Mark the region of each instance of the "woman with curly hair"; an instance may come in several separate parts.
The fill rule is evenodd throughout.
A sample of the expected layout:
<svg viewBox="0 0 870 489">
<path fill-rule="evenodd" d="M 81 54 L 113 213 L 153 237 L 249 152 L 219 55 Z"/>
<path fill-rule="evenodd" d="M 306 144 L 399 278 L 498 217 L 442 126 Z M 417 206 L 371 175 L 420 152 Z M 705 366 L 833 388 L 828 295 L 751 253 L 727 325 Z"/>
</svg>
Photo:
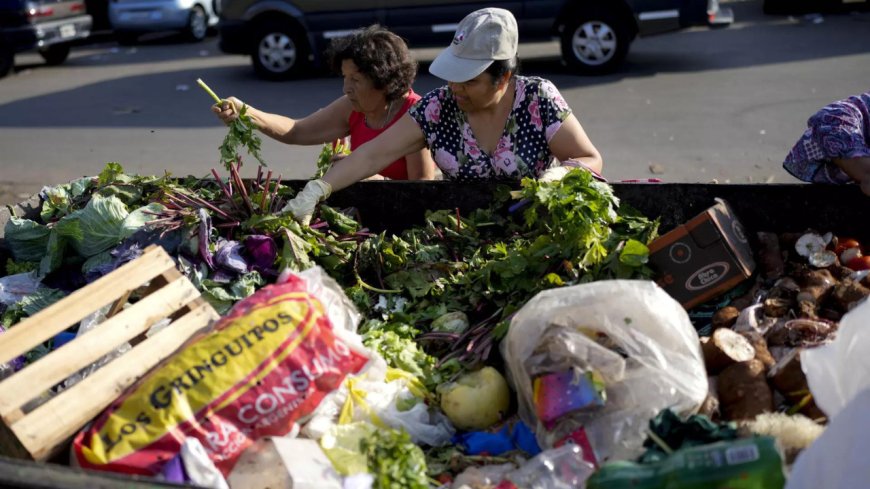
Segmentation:
<svg viewBox="0 0 870 489">
<path fill-rule="evenodd" d="M 288 144 L 305 145 L 321 144 L 349 136 L 351 150 L 355 150 L 383 132 L 401 118 L 421 97 L 412 90 L 411 85 L 416 75 L 417 67 L 403 39 L 382 27 L 375 25 L 351 35 L 332 40 L 327 55 L 331 68 L 343 76 L 343 95 L 324 108 L 300 119 L 294 119 L 247 106 L 247 114 L 262 133 L 274 139 Z M 427 149 L 414 151 L 394 161 L 379 172 L 379 177 L 397 180 L 433 179 L 435 165 Z M 215 105 L 212 109 L 223 122 L 228 123 L 237 117 L 244 103 L 236 97 L 229 97 L 220 105 Z"/>
</svg>

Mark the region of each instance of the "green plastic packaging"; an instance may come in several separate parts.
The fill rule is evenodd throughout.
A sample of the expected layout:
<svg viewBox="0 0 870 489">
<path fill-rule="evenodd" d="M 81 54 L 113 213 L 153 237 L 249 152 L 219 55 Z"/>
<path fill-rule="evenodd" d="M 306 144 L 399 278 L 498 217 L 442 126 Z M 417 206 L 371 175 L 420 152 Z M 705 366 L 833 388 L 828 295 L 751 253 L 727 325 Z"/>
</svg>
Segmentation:
<svg viewBox="0 0 870 489">
<path fill-rule="evenodd" d="M 587 482 L 586 489 L 782 489 L 785 484 L 785 476 L 781 453 L 773 437 L 754 437 L 693 447 L 676 451 L 663 461 L 649 464 L 640 464 L 633 462 L 613 462 L 603 465 Z"/>
</svg>

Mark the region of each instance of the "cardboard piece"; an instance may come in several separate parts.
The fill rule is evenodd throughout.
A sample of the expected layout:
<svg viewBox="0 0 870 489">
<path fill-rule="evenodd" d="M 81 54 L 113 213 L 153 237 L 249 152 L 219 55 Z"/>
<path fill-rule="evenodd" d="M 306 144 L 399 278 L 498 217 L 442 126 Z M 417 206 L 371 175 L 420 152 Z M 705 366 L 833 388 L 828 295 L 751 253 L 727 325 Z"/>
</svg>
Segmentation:
<svg viewBox="0 0 870 489">
<path fill-rule="evenodd" d="M 686 309 L 690 308 L 707 301 L 729 290 L 752 275 L 755 268 L 752 250 L 743 227 L 727 203 L 721 199 L 716 199 L 717 203 L 702 213 L 655 240 L 649 245 L 650 253 L 649 264 L 657 273 L 657 283 Z"/>
<path fill-rule="evenodd" d="M 342 489 L 341 479 L 316 441 L 309 439 L 278 437 L 264 437 L 256 442 L 243 453 L 234 467 L 227 480 L 231 488 L 236 489 Z"/>
</svg>

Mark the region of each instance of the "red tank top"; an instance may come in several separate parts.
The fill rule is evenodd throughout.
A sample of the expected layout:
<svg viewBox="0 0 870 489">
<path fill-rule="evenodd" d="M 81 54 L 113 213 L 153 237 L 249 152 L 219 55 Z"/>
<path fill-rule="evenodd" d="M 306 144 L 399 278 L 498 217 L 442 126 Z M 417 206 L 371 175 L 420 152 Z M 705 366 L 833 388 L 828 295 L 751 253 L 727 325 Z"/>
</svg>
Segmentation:
<svg viewBox="0 0 870 489">
<path fill-rule="evenodd" d="M 407 112 L 414 103 L 420 100 L 421 96 L 411 90 L 408 96 L 392 120 L 384 127 L 380 129 L 372 129 L 366 125 L 364 113 L 352 111 L 349 118 L 351 150 L 355 150 L 364 144 L 373 139 L 395 123 L 402 116 Z M 378 174 L 382 176 L 395 180 L 408 180 L 407 160 L 403 157 L 392 163 Z"/>
</svg>

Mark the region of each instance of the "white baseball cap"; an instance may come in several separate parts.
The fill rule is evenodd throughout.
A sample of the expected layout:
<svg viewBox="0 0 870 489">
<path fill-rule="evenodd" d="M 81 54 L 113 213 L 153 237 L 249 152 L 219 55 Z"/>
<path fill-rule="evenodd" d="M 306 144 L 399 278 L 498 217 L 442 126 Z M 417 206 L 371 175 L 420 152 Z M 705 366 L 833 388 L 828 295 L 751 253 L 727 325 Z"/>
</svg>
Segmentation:
<svg viewBox="0 0 870 489">
<path fill-rule="evenodd" d="M 449 82 L 464 82 L 472 79 L 482 73 L 496 60 L 505 60 L 512 59 L 517 55 L 518 32 L 516 19 L 510 11 L 499 8 L 486 8 L 475 11 L 468 15 L 459 23 L 451 45 L 438 55 L 429 68 L 430 73 Z"/>
</svg>

